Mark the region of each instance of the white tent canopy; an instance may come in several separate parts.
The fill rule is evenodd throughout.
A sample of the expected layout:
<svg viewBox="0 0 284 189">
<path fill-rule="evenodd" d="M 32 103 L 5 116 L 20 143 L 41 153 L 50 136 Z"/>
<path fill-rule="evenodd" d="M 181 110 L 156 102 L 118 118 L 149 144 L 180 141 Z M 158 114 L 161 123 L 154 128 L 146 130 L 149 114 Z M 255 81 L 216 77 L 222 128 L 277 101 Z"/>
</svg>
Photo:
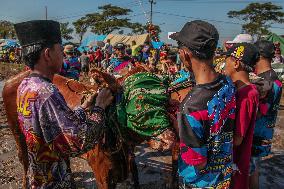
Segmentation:
<svg viewBox="0 0 284 189">
<path fill-rule="evenodd" d="M 111 34 L 107 35 L 107 36 L 104 41 L 105 43 L 109 38 L 110 40 L 110 44 L 113 45 L 114 45 L 119 42 L 123 43 L 127 45 L 131 45 L 132 41 L 135 41 L 137 45 L 142 45 L 147 41 L 149 41 L 149 36 L 148 34 L 136 35 L 132 36 L 122 35 Z"/>
</svg>

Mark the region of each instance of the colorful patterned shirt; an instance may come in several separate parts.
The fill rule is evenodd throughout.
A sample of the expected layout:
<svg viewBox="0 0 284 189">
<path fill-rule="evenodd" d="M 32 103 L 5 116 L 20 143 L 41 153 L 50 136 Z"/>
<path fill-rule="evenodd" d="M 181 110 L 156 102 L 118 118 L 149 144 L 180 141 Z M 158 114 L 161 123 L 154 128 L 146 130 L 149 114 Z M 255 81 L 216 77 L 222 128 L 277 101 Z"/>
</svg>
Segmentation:
<svg viewBox="0 0 284 189">
<path fill-rule="evenodd" d="M 129 69 L 127 68 L 131 67 L 131 58 L 127 56 L 122 57 L 124 58 L 116 58 L 118 57 L 113 58 L 110 60 L 110 64 L 109 68 L 108 68 L 110 72 L 113 72 L 113 74 L 117 74 L 122 70 L 126 68 Z"/>
<path fill-rule="evenodd" d="M 77 57 L 67 57 L 65 60 L 64 58 L 63 69 L 66 69 L 61 72 L 66 74 L 62 76 L 64 76 L 72 79 L 79 80 L 81 68 L 81 63 L 79 62 L 79 58 Z"/>
<path fill-rule="evenodd" d="M 172 83 L 173 85 L 177 85 L 176 84 L 184 82 L 190 79 L 190 73 L 186 71 L 183 69 L 179 71 L 177 75 L 177 77 Z"/>
<path fill-rule="evenodd" d="M 180 113 L 178 113 L 178 119 L 180 143 L 179 173 L 182 178 L 184 183 L 192 187 L 196 187 L 200 188 L 209 187 L 221 189 L 229 188 L 231 179 L 232 169 L 232 152 L 233 142 L 232 144 L 234 124 L 236 103 L 235 92 L 235 88 L 231 80 L 227 77 L 221 75 L 213 82 L 200 85 L 196 85 L 183 101 L 180 107 Z M 197 166 L 206 163 L 205 169 L 198 170 Z"/>
<path fill-rule="evenodd" d="M 269 83 L 269 87 L 264 88 L 264 87 L 260 88 L 261 91 L 266 93 L 266 97 L 260 100 L 259 106 L 259 110 L 260 116 L 257 118 L 254 133 L 252 152 L 252 156 L 257 157 L 265 157 L 271 153 L 271 147 L 274 129 L 275 124 L 276 122 L 277 114 L 282 93 L 282 82 L 278 79 L 277 74 L 272 69 L 268 71 L 257 75 L 265 80 L 264 81 Z M 266 85 L 261 85 L 264 86 Z"/>
<path fill-rule="evenodd" d="M 77 156 L 91 149 L 102 135 L 105 125 L 105 120 L 104 111 L 100 108 L 96 106 L 89 117 L 82 108 L 78 107 L 74 112 L 67 105 L 63 97 L 55 86 L 51 81 L 36 74 L 32 74 L 23 80 L 18 89 L 17 100 L 17 105 L 18 119 L 20 127 L 24 133 L 28 151 L 29 162 L 28 175 L 28 179 L 29 188 L 37 189 L 38 188 L 44 189 L 51 188 L 73 188 L 69 163 L 69 157 Z"/>
</svg>

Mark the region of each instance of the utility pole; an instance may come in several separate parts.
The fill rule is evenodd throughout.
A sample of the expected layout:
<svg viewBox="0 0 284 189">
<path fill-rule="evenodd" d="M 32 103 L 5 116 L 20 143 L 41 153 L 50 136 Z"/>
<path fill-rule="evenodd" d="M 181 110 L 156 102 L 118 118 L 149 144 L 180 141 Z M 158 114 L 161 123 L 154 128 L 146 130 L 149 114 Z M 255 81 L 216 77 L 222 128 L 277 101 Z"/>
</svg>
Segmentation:
<svg viewBox="0 0 284 189">
<path fill-rule="evenodd" d="M 152 24 L 153 18 L 153 4 L 155 4 L 157 3 L 153 0 L 149 0 L 149 1 L 151 5 L 150 18 L 150 24 Z"/>
<path fill-rule="evenodd" d="M 47 6 L 45 6 L 45 18 L 47 21 Z"/>
</svg>

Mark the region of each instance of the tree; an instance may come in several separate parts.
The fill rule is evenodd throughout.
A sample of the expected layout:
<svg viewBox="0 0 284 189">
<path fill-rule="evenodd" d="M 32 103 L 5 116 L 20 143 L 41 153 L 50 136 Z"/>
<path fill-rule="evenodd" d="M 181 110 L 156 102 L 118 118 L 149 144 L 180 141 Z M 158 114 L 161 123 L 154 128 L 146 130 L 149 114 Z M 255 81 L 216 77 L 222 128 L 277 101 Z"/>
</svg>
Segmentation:
<svg viewBox="0 0 284 189">
<path fill-rule="evenodd" d="M 132 23 L 130 27 L 132 29 L 132 33 L 130 34 L 141 34 L 148 33 L 149 31 L 149 24 L 143 25 L 139 23 Z M 161 30 L 159 26 L 157 25 L 153 25 L 154 28 L 158 36 L 161 32 Z"/>
<path fill-rule="evenodd" d="M 73 23 L 76 33 L 79 35 L 80 39 L 80 44 L 81 42 L 84 34 L 90 29 L 92 33 L 98 34 L 102 34 L 106 35 L 111 33 L 116 30 L 119 34 L 123 34 L 125 31 L 122 29 L 128 28 L 132 30 L 132 34 L 138 34 L 147 33 L 147 26 L 139 23 L 132 23 L 127 17 L 131 11 L 130 9 L 127 9 L 116 6 L 110 4 L 106 4 L 108 5 L 101 6 L 97 8 L 101 11 L 90 14 L 88 14 L 74 22 Z M 155 26 L 158 30 L 156 31 L 160 32 L 161 31 L 159 27 L 160 26 Z"/>
<path fill-rule="evenodd" d="M 133 12 L 129 9 L 127 9 L 116 6 L 110 4 L 106 4 L 108 5 L 101 6 L 97 8 L 102 12 L 98 13 L 88 14 L 86 16 L 86 20 L 85 20 L 90 27 L 92 32 L 96 33 L 97 34 L 102 34 L 106 35 L 116 30 L 120 30 L 122 28 L 130 28 L 131 23 L 129 19 L 127 18 L 123 18 L 123 16 L 127 16 L 131 12 Z"/>
<path fill-rule="evenodd" d="M 132 34 L 140 34 L 149 33 L 151 40 L 155 41 L 159 41 L 159 35 L 161 32 L 160 26 L 151 24 L 143 25 L 139 23 L 134 23 L 131 25 L 132 31 L 131 35 Z"/>
<path fill-rule="evenodd" d="M 84 35 L 87 31 L 90 25 L 86 19 L 86 17 L 83 17 L 77 20 L 78 21 L 73 22 L 73 24 L 75 28 L 76 33 L 79 35 L 80 39 L 80 43 L 81 43 Z"/>
<path fill-rule="evenodd" d="M 275 5 L 270 2 L 265 2 L 267 3 L 250 3 L 247 7 L 242 10 L 238 11 L 229 11 L 228 13 L 228 17 L 231 18 L 238 18 L 238 19 L 246 21 L 248 23 L 243 24 L 242 28 L 248 33 L 252 35 L 257 35 L 258 38 L 269 33 L 269 29 L 272 23 L 283 23 L 284 21 L 284 12 L 281 11 L 283 7 Z"/>
<path fill-rule="evenodd" d="M 3 39 L 10 38 L 14 38 L 16 37 L 16 33 L 12 22 L 1 20 L 0 21 L 0 38 L 5 38 Z"/>
<path fill-rule="evenodd" d="M 145 25 L 143 25 L 139 23 L 132 23 L 130 26 L 130 27 L 132 30 L 131 34 L 140 34 L 147 33 L 147 26 Z"/>
<path fill-rule="evenodd" d="M 73 39 L 72 34 L 74 30 L 73 28 L 67 27 L 69 26 L 69 22 L 65 22 L 67 23 L 60 23 L 60 29 L 62 38 L 66 40 L 70 40 Z"/>
</svg>

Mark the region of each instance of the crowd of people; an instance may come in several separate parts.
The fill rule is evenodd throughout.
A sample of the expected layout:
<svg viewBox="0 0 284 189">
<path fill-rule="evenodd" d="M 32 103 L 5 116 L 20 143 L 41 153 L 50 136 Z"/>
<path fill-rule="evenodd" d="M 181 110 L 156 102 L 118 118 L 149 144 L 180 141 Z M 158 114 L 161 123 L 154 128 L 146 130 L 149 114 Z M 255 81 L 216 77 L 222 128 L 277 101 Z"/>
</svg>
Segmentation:
<svg viewBox="0 0 284 189">
<path fill-rule="evenodd" d="M 74 111 L 69 109 L 64 99 L 57 88 L 51 82 L 54 75 L 59 72 L 64 76 L 79 80 L 82 71 L 86 76 L 91 67 L 96 67 L 117 77 L 122 77 L 138 64 L 145 66 L 149 71 L 158 76 L 168 76 L 173 84 L 190 80 L 194 82 L 194 87 L 181 103 L 177 118 L 180 142 L 179 169 L 179 174 L 181 178 L 180 188 L 256 189 L 259 188 L 259 176 L 258 171 L 261 158 L 268 156 L 271 152 L 272 138 L 282 91 L 282 83 L 277 76 L 271 65 L 278 50 L 273 43 L 265 40 L 260 40 L 255 43 L 244 38 L 234 42 L 223 52 L 216 51 L 219 38 L 219 34 L 216 28 L 212 24 L 199 20 L 195 20 L 184 25 L 180 32 L 174 33 L 170 37 L 178 42 L 178 48 L 170 48 L 165 46 L 158 50 L 153 49 L 150 44 L 146 43 L 142 46 L 137 45 L 134 40 L 130 46 L 119 42 L 113 46 L 108 40 L 103 48 L 98 47 L 92 52 L 83 52 L 80 56 L 76 55 L 74 47 L 70 45 L 64 47 L 64 63 L 62 67 L 61 42 L 59 23 L 52 21 L 33 21 L 17 24 L 15 28 L 20 42 L 24 46 L 23 53 L 24 59 L 32 70 L 32 74 L 22 82 L 18 89 L 17 101 L 19 122 L 26 137 L 30 161 L 28 185 L 32 188 L 72 188 L 68 164 L 68 157 L 73 157 L 91 148 L 97 141 L 106 120 L 105 109 L 113 99 L 112 95 L 108 89 L 103 89 L 96 98 L 97 103 L 93 104 L 94 95 L 90 96 L 83 104 Z M 223 55 L 225 61 L 219 74 L 214 68 L 214 58 L 217 54 Z M 52 161 L 44 162 L 37 157 L 41 152 L 52 155 Z M 21 103 L 23 99 L 28 103 L 29 111 L 24 111 Z M 26 37 L 30 30 L 34 30 L 35 38 Z M 249 79 L 251 72 L 258 77 L 254 80 Z M 86 114 L 86 109 L 92 107 L 91 114 Z M 41 31 L 46 31 L 44 36 Z"/>
<path fill-rule="evenodd" d="M 64 61 L 62 69 L 60 73 L 63 76 L 77 80 L 79 81 L 80 75 L 87 76 L 90 69 L 92 68 L 96 68 L 106 72 L 112 74 L 116 77 L 122 77 L 133 67 L 138 64 L 145 66 L 149 71 L 156 74 L 161 76 L 165 76 L 169 77 L 171 81 L 175 83 L 184 81 L 188 78 L 183 75 L 189 76 L 188 74 L 183 68 L 181 63 L 178 59 L 178 55 L 177 48 L 173 48 L 166 45 L 162 45 L 160 49 L 154 49 L 147 41 L 142 45 L 136 45 L 136 41 L 132 41 L 132 45 L 127 45 L 122 43 L 118 43 L 111 45 L 109 39 L 103 47 L 93 47 L 86 51 L 79 53 L 73 45 L 66 45 L 64 48 Z"/>
<path fill-rule="evenodd" d="M 1 62 L 10 63 L 21 63 L 21 55 L 20 48 L 8 48 L 6 49 L 1 49 L 0 52 L 0 64 Z"/>
<path fill-rule="evenodd" d="M 131 45 L 119 43 L 112 45 L 108 39 L 103 47 L 91 47 L 87 50 L 80 52 L 72 45 L 66 45 L 64 48 L 64 62 L 60 74 L 66 77 L 79 80 L 81 74 L 82 75 L 87 78 L 90 68 L 96 68 L 111 74 L 117 77 L 121 77 L 137 64 L 141 64 L 146 67 L 151 72 L 163 77 L 167 77 L 173 85 L 183 82 L 190 79 L 190 72 L 188 72 L 180 60 L 177 47 L 167 45 L 163 45 L 158 49 L 153 48 L 150 43 L 146 42 L 142 45 L 137 45 L 135 41 L 132 41 Z M 213 65 L 217 71 L 221 72 L 224 68 L 225 62 L 226 51 L 235 44 L 243 42 L 253 43 L 253 37 L 248 34 L 240 34 L 232 41 L 228 41 L 224 44 L 224 48 L 217 48 L 215 52 Z M 284 59 L 281 54 L 280 43 L 274 43 L 274 56 L 272 60 L 272 65 L 279 64 L 284 64 Z M 282 81 L 282 71 L 278 75 Z"/>
</svg>

